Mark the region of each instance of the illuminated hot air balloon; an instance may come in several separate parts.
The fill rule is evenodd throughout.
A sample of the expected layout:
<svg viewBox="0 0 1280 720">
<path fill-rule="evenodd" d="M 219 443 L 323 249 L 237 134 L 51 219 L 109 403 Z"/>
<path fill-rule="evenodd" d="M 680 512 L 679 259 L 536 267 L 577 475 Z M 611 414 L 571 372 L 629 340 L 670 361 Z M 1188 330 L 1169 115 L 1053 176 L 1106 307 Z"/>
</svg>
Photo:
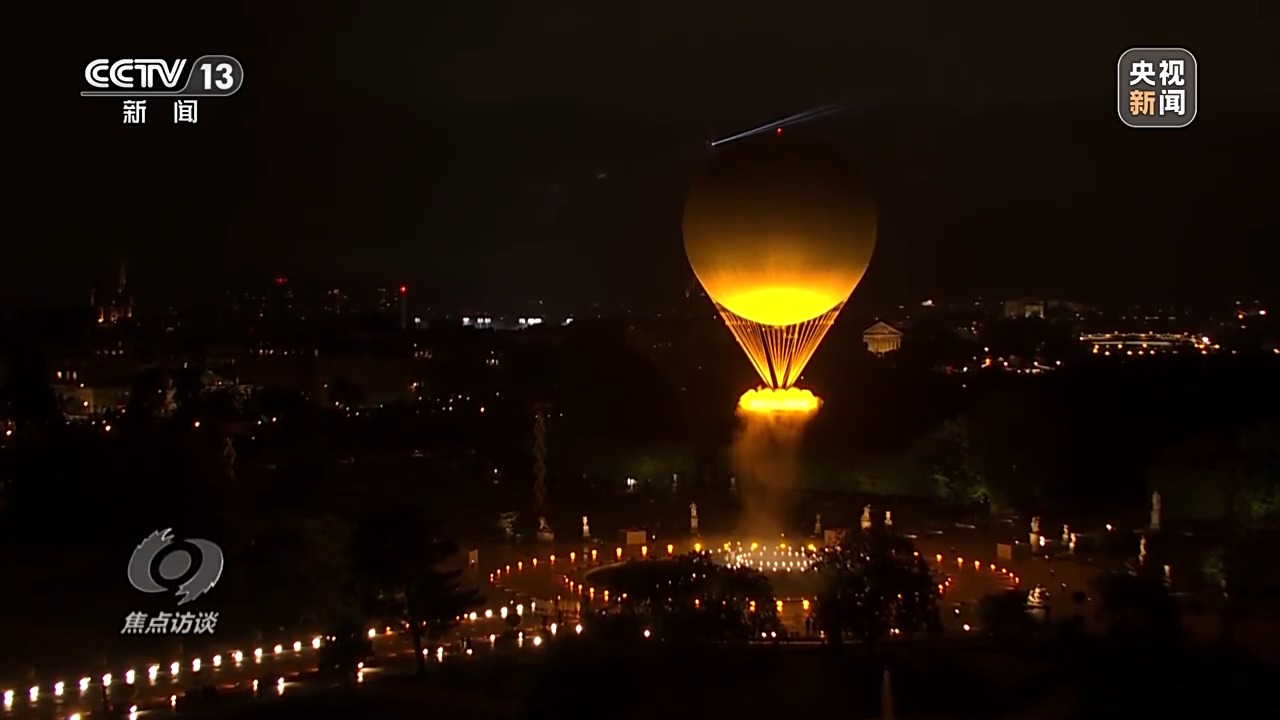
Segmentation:
<svg viewBox="0 0 1280 720">
<path fill-rule="evenodd" d="M 812 139 L 786 136 L 731 144 L 716 152 L 703 176 L 692 187 L 685 206 L 683 231 L 686 254 L 697 277 L 766 386 L 778 400 L 792 388 L 868 267 L 876 240 L 876 208 L 855 171 L 837 152 Z"/>
</svg>

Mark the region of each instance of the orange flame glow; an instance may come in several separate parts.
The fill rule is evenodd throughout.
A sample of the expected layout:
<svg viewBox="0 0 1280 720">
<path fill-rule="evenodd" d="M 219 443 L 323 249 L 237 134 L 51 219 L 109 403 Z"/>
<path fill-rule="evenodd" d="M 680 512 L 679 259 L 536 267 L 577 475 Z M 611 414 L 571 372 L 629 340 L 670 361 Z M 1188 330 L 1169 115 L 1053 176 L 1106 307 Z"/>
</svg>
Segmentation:
<svg viewBox="0 0 1280 720">
<path fill-rule="evenodd" d="M 749 390 L 740 397 L 739 406 L 743 411 L 754 413 L 808 413 L 816 411 L 821 405 L 821 399 L 808 390 L 792 387 L 780 389 L 762 388 Z"/>
</svg>

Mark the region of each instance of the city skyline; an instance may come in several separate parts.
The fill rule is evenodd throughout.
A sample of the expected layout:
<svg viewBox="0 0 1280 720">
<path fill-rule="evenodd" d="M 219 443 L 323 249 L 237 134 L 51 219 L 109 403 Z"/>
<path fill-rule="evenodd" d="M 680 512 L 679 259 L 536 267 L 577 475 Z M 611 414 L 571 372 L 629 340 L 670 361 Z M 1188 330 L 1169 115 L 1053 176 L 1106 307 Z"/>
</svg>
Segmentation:
<svg viewBox="0 0 1280 720">
<path fill-rule="evenodd" d="M 691 271 L 682 285 L 642 294 L 619 294 L 566 298 L 553 292 L 522 297 L 511 294 L 484 297 L 480 292 L 449 294 L 448 289 L 407 280 L 411 273 L 388 273 L 381 277 L 345 277 L 335 274 L 282 274 L 247 272 L 175 283 L 172 277 L 140 274 L 132 263 L 119 259 L 85 267 L 84 282 L 72 286 L 67 278 L 47 289 L 48 294 L 8 298 L 4 309 L 10 313 L 69 311 L 84 307 L 105 313 L 113 300 L 127 294 L 131 304 L 140 298 L 139 317 L 144 318 L 177 312 L 204 315 L 243 311 L 246 302 L 262 301 L 286 291 L 300 309 L 315 314 L 356 314 L 374 312 L 387 303 L 385 297 L 405 295 L 409 312 L 437 318 L 466 315 L 567 317 L 624 312 L 660 316 L 700 300 L 714 309 Z M 1134 294 L 1052 293 L 1035 288 L 1008 292 L 966 288 L 943 293 L 873 285 L 868 293 L 861 288 L 847 304 L 855 314 L 880 313 L 917 306 L 981 304 L 999 304 L 1010 301 L 1039 300 L 1073 304 L 1105 312 L 1141 308 L 1167 308 L 1185 312 L 1230 314 L 1232 306 L 1273 306 L 1280 298 L 1269 288 L 1251 292 L 1240 288 L 1212 293 L 1177 293 L 1153 297 Z"/>
</svg>

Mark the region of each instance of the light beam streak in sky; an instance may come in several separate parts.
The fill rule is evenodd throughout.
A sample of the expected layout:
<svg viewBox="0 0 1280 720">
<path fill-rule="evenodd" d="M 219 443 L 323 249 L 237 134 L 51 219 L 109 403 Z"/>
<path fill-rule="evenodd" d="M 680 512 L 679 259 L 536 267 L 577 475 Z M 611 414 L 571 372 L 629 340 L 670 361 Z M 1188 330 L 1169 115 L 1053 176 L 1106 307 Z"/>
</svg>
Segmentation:
<svg viewBox="0 0 1280 720">
<path fill-rule="evenodd" d="M 775 131 L 780 128 L 792 126 L 837 114 L 844 109 L 842 105 L 826 105 L 764 124 L 711 142 L 710 146 L 715 147 L 757 135 Z"/>
</svg>

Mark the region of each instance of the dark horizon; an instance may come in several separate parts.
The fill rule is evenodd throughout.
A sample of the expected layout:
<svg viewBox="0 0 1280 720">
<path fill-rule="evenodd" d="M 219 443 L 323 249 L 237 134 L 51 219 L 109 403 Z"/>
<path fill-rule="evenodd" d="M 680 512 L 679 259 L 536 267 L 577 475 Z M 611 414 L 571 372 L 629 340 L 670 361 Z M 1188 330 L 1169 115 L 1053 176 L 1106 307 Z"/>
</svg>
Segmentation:
<svg viewBox="0 0 1280 720">
<path fill-rule="evenodd" d="M 657 306 L 680 297 L 691 281 L 678 226 L 685 190 L 704 157 L 706 139 L 834 101 L 849 107 L 842 115 L 794 129 L 829 139 L 858 162 L 878 200 L 882 225 L 876 255 L 852 302 L 876 306 L 929 297 L 1044 295 L 1090 302 L 1201 302 L 1262 296 L 1279 288 L 1274 128 L 1280 107 L 1258 84 L 1276 75 L 1275 60 L 1248 40 L 1264 24 L 1244 21 L 1259 9 L 1243 3 L 1230 23 L 1179 6 L 1157 21 L 1120 8 L 1104 25 L 1081 18 L 1030 33 L 1002 32 L 1011 16 L 946 11 L 911 25 L 887 8 L 741 6 L 725 19 L 706 9 L 637 10 L 627 28 L 588 31 L 600 10 L 568 2 L 534 13 L 492 2 L 420 16 L 409 10 L 314 11 L 306 18 L 246 7 L 195 23 L 183 9 L 159 8 L 145 27 L 81 20 L 58 40 L 49 80 L 27 89 L 34 101 L 11 173 L 21 179 L 0 296 L 7 305 L 76 305 L 92 284 L 110 284 L 123 258 L 141 298 L 181 304 L 257 277 L 287 276 L 340 284 L 408 284 L 436 305 L 512 307 L 537 299 L 568 308 L 600 303 Z M 157 58 L 231 52 L 246 66 L 246 88 L 233 98 L 201 101 L 201 124 L 175 128 L 157 107 L 147 126 L 122 126 L 117 101 L 76 97 L 84 61 L 145 52 Z M 1115 118 L 1114 62 L 1124 48 L 1158 40 L 1196 51 L 1204 79 L 1198 119 L 1185 131 L 1131 130 Z M 342 65 L 328 50 L 335 46 L 357 50 L 368 60 L 358 68 Z M 904 56 L 893 27 L 910 27 L 917 54 Z"/>
</svg>

